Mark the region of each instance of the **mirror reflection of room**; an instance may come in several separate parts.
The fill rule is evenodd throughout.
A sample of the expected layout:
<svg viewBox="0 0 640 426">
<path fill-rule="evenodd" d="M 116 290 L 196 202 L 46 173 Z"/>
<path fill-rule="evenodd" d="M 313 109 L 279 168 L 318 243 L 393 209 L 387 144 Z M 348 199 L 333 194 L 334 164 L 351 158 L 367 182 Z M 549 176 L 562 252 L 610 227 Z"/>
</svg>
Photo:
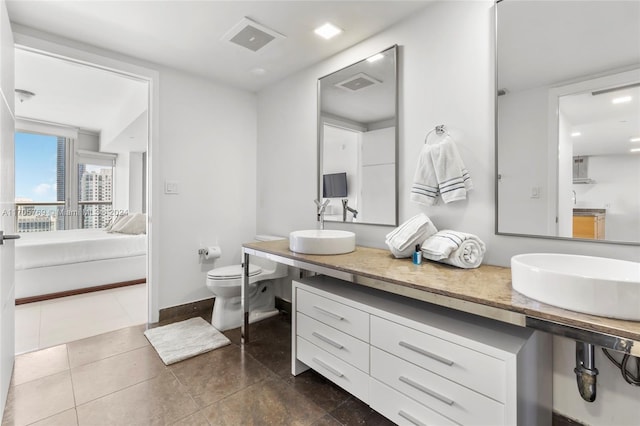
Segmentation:
<svg viewBox="0 0 640 426">
<path fill-rule="evenodd" d="M 636 243 L 640 242 L 640 41 L 639 3 L 619 1 L 598 2 L 582 1 L 546 2 L 505 0 L 497 4 L 497 195 L 498 233 Z M 606 31 L 592 31 L 608 22 Z"/>
<path fill-rule="evenodd" d="M 394 47 L 325 77 L 319 80 L 319 143 L 321 155 L 321 172 L 319 178 L 320 197 L 330 202 L 324 212 L 324 220 L 328 221 L 395 225 L 397 221 L 396 186 L 396 63 Z"/>
</svg>

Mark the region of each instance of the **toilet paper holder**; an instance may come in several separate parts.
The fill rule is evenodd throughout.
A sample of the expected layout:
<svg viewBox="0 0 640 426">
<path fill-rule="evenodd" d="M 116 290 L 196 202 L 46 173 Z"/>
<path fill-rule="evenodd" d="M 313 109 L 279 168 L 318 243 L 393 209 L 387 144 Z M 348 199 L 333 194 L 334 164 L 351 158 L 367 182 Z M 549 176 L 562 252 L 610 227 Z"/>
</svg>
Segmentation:
<svg viewBox="0 0 640 426">
<path fill-rule="evenodd" d="M 221 250 L 219 246 L 211 246 L 209 247 L 205 247 L 198 249 L 198 255 L 204 256 L 205 259 L 216 259 L 220 257 L 221 257 Z"/>
</svg>

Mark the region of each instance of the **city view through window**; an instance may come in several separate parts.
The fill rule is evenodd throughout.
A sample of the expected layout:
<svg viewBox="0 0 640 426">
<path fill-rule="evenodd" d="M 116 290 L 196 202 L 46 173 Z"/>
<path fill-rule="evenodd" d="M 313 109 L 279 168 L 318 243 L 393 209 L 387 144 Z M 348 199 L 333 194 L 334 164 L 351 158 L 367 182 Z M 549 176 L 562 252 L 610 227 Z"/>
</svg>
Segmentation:
<svg viewBox="0 0 640 426">
<path fill-rule="evenodd" d="M 78 164 L 77 183 L 77 196 L 66 197 L 68 185 L 66 181 L 67 173 L 67 143 L 65 137 L 17 132 L 15 136 L 15 164 L 16 228 L 18 232 L 37 232 L 81 228 L 101 228 L 106 226 L 111 218 L 113 182 L 113 167 L 84 163 Z"/>
</svg>

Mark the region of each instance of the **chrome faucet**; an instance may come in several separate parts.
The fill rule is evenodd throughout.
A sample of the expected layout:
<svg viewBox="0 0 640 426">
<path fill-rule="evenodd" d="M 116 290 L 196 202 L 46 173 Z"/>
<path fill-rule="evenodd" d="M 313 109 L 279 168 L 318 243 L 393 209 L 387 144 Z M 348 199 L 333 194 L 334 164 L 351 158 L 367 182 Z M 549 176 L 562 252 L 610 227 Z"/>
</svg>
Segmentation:
<svg viewBox="0 0 640 426">
<path fill-rule="evenodd" d="M 317 216 L 318 220 L 320 223 L 320 229 L 324 229 L 324 216 L 325 210 L 331 200 L 327 199 L 323 202 L 318 201 L 317 199 L 313 202 L 316 204 L 317 208 Z"/>
<path fill-rule="evenodd" d="M 346 222 L 347 212 L 348 211 L 352 213 L 353 214 L 353 218 L 356 219 L 357 217 L 358 211 L 348 206 L 348 199 L 342 199 L 343 211 L 343 222 Z"/>
</svg>

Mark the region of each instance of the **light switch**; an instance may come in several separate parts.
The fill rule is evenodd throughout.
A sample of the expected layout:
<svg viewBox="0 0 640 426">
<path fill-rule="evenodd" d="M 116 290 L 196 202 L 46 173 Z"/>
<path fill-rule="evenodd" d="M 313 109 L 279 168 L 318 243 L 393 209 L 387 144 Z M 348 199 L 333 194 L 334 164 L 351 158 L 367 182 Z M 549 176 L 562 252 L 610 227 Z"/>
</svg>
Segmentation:
<svg viewBox="0 0 640 426">
<path fill-rule="evenodd" d="M 542 188 L 538 187 L 534 186 L 535 187 L 531 187 L 531 198 L 537 199 L 540 198 L 540 189 Z"/>
<path fill-rule="evenodd" d="M 179 187 L 178 182 L 172 181 L 165 181 L 165 194 L 178 194 L 179 192 Z"/>
</svg>

